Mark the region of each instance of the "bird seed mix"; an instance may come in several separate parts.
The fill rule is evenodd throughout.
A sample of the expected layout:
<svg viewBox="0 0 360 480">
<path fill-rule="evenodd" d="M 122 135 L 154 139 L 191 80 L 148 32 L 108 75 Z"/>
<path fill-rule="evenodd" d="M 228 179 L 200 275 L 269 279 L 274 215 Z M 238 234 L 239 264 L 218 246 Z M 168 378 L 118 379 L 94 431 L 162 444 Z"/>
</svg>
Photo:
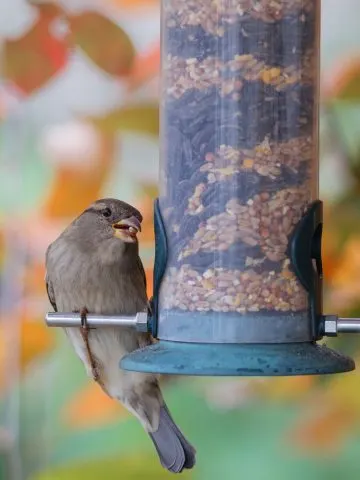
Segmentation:
<svg viewBox="0 0 360 480">
<path fill-rule="evenodd" d="M 314 185 L 317 151 L 318 23 L 319 0 L 163 0 L 163 52 L 162 133 L 163 139 L 161 209 L 168 236 L 169 252 L 168 267 L 163 281 L 160 298 L 162 310 L 233 312 L 302 312 L 307 309 L 307 294 L 293 273 L 288 254 L 289 241 L 296 225 L 317 193 Z"/>
</svg>

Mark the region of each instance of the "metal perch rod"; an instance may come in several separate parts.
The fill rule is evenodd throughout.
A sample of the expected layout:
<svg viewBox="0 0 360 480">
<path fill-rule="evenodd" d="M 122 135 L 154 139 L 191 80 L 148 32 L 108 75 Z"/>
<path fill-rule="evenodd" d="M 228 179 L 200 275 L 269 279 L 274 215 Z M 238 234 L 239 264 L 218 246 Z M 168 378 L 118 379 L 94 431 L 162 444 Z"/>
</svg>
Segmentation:
<svg viewBox="0 0 360 480">
<path fill-rule="evenodd" d="M 148 332 L 148 312 L 140 312 L 135 315 L 104 315 L 88 314 L 86 318 L 88 327 L 128 327 L 133 328 L 140 332 Z M 324 317 L 324 335 L 329 336 L 335 336 L 340 333 L 360 333 L 360 318 L 339 318 L 335 316 L 329 315 Z M 82 324 L 80 314 L 74 313 L 62 313 L 48 312 L 45 317 L 46 323 L 49 327 L 80 327 Z"/>
<path fill-rule="evenodd" d="M 324 334 L 327 336 L 336 336 L 340 333 L 360 333 L 360 318 L 339 318 L 334 315 L 328 315 L 324 317 Z"/>
<path fill-rule="evenodd" d="M 124 315 L 120 316 L 116 315 L 104 315 L 88 314 L 86 317 L 87 325 L 90 327 L 112 327 L 117 326 L 134 328 L 140 332 L 148 332 L 148 316 L 147 312 L 140 312 L 135 315 Z M 46 323 L 49 327 L 80 327 L 82 323 L 80 314 L 74 313 L 58 313 L 48 312 L 45 317 Z"/>
<path fill-rule="evenodd" d="M 337 323 L 337 332 L 340 333 L 360 333 L 360 318 L 338 318 Z"/>
</svg>

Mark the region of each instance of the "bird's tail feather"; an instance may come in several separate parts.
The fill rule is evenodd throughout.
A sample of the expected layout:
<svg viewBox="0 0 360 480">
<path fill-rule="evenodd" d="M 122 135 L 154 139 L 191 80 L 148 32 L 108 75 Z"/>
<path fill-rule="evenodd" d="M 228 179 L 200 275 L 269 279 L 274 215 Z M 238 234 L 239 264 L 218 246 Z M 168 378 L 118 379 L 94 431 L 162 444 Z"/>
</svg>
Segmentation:
<svg viewBox="0 0 360 480">
<path fill-rule="evenodd" d="M 155 432 L 148 432 L 154 444 L 159 456 L 161 463 L 163 467 L 174 473 L 180 473 L 184 468 L 191 469 L 195 464 L 195 456 L 196 452 L 194 448 L 185 438 L 173 420 L 166 405 L 161 407 L 159 421 L 159 429 Z"/>
</svg>

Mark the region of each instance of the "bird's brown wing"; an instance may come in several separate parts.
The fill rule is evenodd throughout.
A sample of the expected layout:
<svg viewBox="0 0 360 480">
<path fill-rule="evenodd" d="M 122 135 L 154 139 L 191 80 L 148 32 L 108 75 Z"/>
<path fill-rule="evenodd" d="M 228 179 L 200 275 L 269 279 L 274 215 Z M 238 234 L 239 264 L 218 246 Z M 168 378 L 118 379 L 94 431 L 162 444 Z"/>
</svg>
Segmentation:
<svg viewBox="0 0 360 480">
<path fill-rule="evenodd" d="M 48 277 L 46 275 L 46 287 L 49 300 L 55 312 L 57 312 L 57 308 L 55 300 L 55 296 L 51 281 L 50 281 Z"/>
<path fill-rule="evenodd" d="M 45 277 L 46 287 L 48 298 L 55 312 L 58 312 L 56 304 L 55 295 L 52 283 L 49 277 L 48 272 L 48 264 L 49 256 L 52 245 L 51 243 L 47 248 L 45 257 L 46 273 Z"/>
<path fill-rule="evenodd" d="M 138 267 L 143 277 L 145 290 L 146 290 L 147 286 L 146 276 L 144 268 L 141 260 L 139 256 L 138 258 Z"/>
</svg>

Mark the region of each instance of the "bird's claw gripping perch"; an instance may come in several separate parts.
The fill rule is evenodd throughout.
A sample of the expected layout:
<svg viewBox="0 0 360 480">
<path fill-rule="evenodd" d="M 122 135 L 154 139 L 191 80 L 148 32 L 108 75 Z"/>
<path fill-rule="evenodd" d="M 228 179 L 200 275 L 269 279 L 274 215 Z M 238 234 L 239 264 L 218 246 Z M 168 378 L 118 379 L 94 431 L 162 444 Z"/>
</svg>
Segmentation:
<svg viewBox="0 0 360 480">
<path fill-rule="evenodd" d="M 81 325 L 80 330 L 83 340 L 85 344 L 88 361 L 90 365 L 93 379 L 97 382 L 100 383 L 100 378 L 95 361 L 92 354 L 89 341 L 89 332 L 90 328 L 87 322 L 87 316 L 88 312 L 86 308 L 84 308 L 80 311 L 81 321 Z"/>
</svg>

